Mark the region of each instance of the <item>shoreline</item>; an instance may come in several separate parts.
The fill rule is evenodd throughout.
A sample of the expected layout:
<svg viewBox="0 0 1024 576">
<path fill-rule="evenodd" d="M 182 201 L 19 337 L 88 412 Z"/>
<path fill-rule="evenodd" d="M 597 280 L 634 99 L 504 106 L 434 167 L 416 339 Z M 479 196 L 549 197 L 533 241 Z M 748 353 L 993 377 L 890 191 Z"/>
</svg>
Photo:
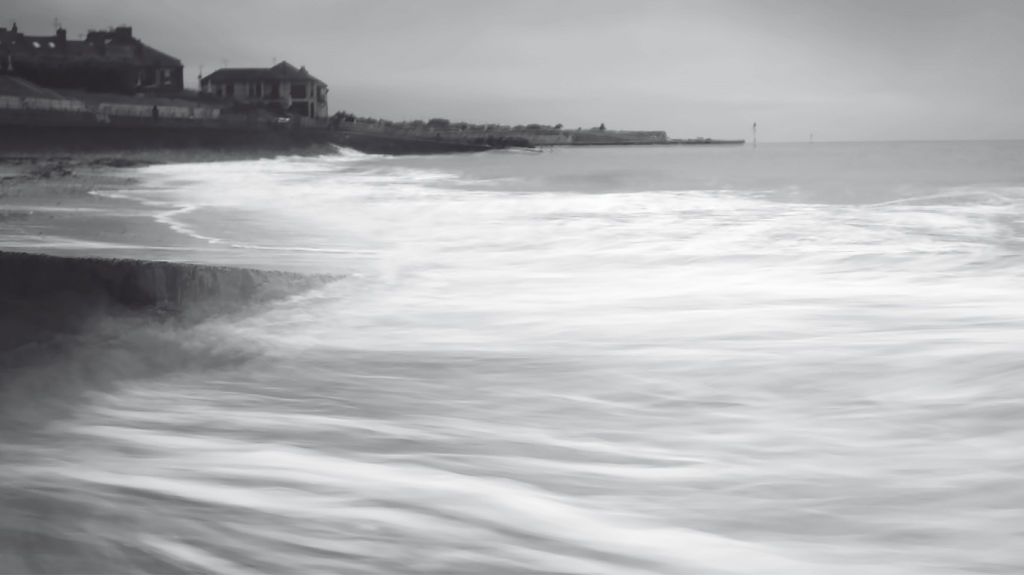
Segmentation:
<svg viewBox="0 0 1024 576">
<path fill-rule="evenodd" d="M 0 158 L 0 318 L 0 370 L 12 358 L 5 353 L 20 349 L 28 350 L 63 334 L 74 334 L 94 318 L 115 314 L 141 314 L 155 318 L 187 321 L 233 312 L 246 306 L 297 293 L 339 276 L 287 266 L 263 265 L 235 257 L 235 253 L 186 236 L 156 221 L 161 209 L 136 199 L 110 197 L 92 192 L 128 188 L 141 182 L 130 172 L 134 168 L 173 160 L 218 161 L 229 157 L 157 156 L 143 152 L 115 158 L 103 155 L 43 155 Z"/>
<path fill-rule="evenodd" d="M 253 263 L 237 258 L 237 251 L 212 246 L 208 243 L 181 233 L 159 222 L 159 216 L 166 210 L 140 199 L 111 197 L 102 192 L 123 190 L 141 184 L 132 170 L 141 167 L 166 163 L 240 160 L 253 159 L 253 155 L 155 154 L 151 151 L 139 151 L 119 156 L 96 154 L 60 155 L 56 154 L 12 157 L 0 156 L 0 252 L 21 252 L 70 257 L 123 258 L 139 260 L 161 260 L 206 265 L 231 265 L 250 267 Z"/>
<path fill-rule="evenodd" d="M 23 252 L 58 256 L 158 260 L 178 263 L 312 274 L 323 273 L 346 273 L 348 256 L 343 254 L 327 264 L 313 254 L 276 250 L 255 249 L 227 241 L 215 241 L 183 231 L 166 221 L 187 206 L 119 192 L 147 186 L 147 179 L 137 171 L 148 166 L 182 163 L 229 162 L 281 157 L 282 153 L 268 154 L 235 151 L 220 153 L 193 150 L 147 151 L 143 150 L 117 155 L 102 153 L 63 154 L 59 153 L 9 156 L 0 155 L 0 252 Z M 305 155 L 337 154 L 337 147 L 307 150 Z"/>
</svg>

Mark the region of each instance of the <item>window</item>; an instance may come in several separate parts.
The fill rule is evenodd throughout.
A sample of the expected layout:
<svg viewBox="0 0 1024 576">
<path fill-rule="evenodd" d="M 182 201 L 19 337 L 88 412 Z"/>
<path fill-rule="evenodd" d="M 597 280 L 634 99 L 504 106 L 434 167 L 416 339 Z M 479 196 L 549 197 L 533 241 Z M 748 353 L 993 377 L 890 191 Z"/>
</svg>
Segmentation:
<svg viewBox="0 0 1024 576">
<path fill-rule="evenodd" d="M 307 95 L 306 84 L 292 84 L 290 94 L 292 98 L 297 99 L 306 99 Z"/>
</svg>

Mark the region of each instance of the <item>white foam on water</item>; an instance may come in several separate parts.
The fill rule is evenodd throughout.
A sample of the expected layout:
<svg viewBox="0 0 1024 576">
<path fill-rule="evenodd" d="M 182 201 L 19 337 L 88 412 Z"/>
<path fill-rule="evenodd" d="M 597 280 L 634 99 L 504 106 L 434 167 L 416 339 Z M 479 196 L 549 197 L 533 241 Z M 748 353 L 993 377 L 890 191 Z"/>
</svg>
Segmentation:
<svg viewBox="0 0 1024 576">
<path fill-rule="evenodd" d="M 206 439 L 157 435 L 134 429 L 129 441 L 149 450 L 158 446 L 166 453 L 190 454 L 180 465 L 204 470 L 211 478 L 201 481 L 180 476 L 174 463 L 164 470 L 98 469 L 80 461 L 58 469 L 22 470 L 23 475 L 66 475 L 77 482 L 99 485 L 101 490 L 127 489 L 218 508 L 235 507 L 247 513 L 260 512 L 301 522 L 327 523 L 339 527 L 356 522 L 385 524 L 402 531 L 443 531 L 448 528 L 469 538 L 483 536 L 479 531 L 490 529 L 524 531 L 532 537 L 629 559 L 633 557 L 667 571 L 713 571 L 728 566 L 730 570 L 772 572 L 813 571 L 813 566 L 782 558 L 756 546 L 686 529 L 663 529 L 633 525 L 635 521 L 605 517 L 529 486 L 497 478 L 467 476 L 401 462 L 383 463 L 333 459 L 293 447 L 266 445 L 254 449 L 246 443 L 209 443 Z M 172 544 L 149 534 L 141 536 L 145 547 L 158 543 L 166 552 L 211 570 L 224 571 L 225 562 L 192 547 Z M 75 429 L 75 433 L 123 443 L 125 430 L 100 426 Z M 239 487 L 255 483 L 278 487 L 277 498 L 266 499 L 262 490 L 246 490 Z M 621 571 L 628 565 L 605 564 L 601 571 Z M 562 560 L 559 569 L 577 569 L 581 566 Z M 367 507 L 365 503 L 381 502 L 381 508 Z M 429 513 L 421 505 L 430 502 Z"/>
<path fill-rule="evenodd" d="M 238 574 L 248 572 L 238 564 L 212 554 L 200 547 L 187 544 L 177 540 L 173 540 L 150 534 L 139 536 L 139 543 L 141 548 L 150 550 L 159 555 L 170 559 L 177 564 L 183 564 L 194 570 L 227 574 Z"/>
<path fill-rule="evenodd" d="M 757 152 L 589 150 L 408 159 L 356 155 L 144 168 L 138 189 L 114 192 L 149 203 L 158 222 L 268 268 L 300 260 L 307 271 L 342 271 L 344 280 L 238 315 L 187 328 L 155 327 L 164 351 L 184 348 L 180 368 L 105 382 L 71 416 L 49 425 L 39 438 L 3 448 L 18 464 L 0 472 L 21 517 L 33 517 L 32 497 L 65 504 L 40 524 L 88 546 L 92 533 L 134 534 L 115 550 L 155 556 L 195 570 L 281 572 L 1013 572 L 1024 566 L 1016 511 L 1024 505 L 1020 483 L 1024 316 L 1020 301 L 1024 200 L 1008 166 L 984 175 L 931 160 L 945 180 L 905 170 L 906 152 L 864 164 L 865 148 L 815 147 L 812 162 L 790 149 L 765 147 Z M 127 355 L 112 337 L 108 352 L 114 361 Z"/>
</svg>

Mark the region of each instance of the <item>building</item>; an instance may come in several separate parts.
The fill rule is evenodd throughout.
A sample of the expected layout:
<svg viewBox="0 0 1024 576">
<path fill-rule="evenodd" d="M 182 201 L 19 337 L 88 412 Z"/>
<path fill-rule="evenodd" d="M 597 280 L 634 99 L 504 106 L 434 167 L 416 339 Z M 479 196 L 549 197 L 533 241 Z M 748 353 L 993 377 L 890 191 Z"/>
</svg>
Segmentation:
<svg viewBox="0 0 1024 576">
<path fill-rule="evenodd" d="M 201 79 L 201 92 L 240 102 L 252 103 L 281 112 L 286 112 L 309 118 L 324 119 L 328 116 L 326 96 L 328 91 L 327 85 L 307 72 L 305 67 L 297 68 L 287 62 L 283 61 L 270 68 L 221 68 Z"/>
<path fill-rule="evenodd" d="M 0 28 L 0 74 L 13 74 L 45 87 L 79 89 L 103 92 L 135 93 L 142 92 L 180 92 L 183 88 L 183 67 L 181 61 L 145 44 L 133 36 L 132 27 L 120 26 L 108 31 L 89 31 L 84 40 L 68 40 L 66 30 L 59 28 L 53 36 L 30 36 L 20 33 L 15 23 L 10 29 Z"/>
</svg>

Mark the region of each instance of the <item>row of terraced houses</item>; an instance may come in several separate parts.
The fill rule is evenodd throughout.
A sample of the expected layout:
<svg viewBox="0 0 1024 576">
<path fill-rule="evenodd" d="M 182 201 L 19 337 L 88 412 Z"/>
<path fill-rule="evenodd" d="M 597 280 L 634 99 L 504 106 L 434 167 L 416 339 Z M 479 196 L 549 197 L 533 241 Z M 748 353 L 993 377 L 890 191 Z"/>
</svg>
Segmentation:
<svg viewBox="0 0 1024 576">
<path fill-rule="evenodd" d="M 82 40 L 68 39 L 66 30 L 58 28 L 54 35 L 30 35 L 22 33 L 14 23 L 10 28 L 0 27 L 0 76 L 12 76 L 44 88 L 77 90 L 117 94 L 136 94 L 171 97 L 185 93 L 182 61 L 144 43 L 133 35 L 132 27 L 120 26 L 104 31 L 89 31 Z M 328 118 L 327 85 L 304 69 L 283 61 L 269 68 L 221 68 L 200 79 L 200 93 L 204 98 L 311 119 Z"/>
</svg>

